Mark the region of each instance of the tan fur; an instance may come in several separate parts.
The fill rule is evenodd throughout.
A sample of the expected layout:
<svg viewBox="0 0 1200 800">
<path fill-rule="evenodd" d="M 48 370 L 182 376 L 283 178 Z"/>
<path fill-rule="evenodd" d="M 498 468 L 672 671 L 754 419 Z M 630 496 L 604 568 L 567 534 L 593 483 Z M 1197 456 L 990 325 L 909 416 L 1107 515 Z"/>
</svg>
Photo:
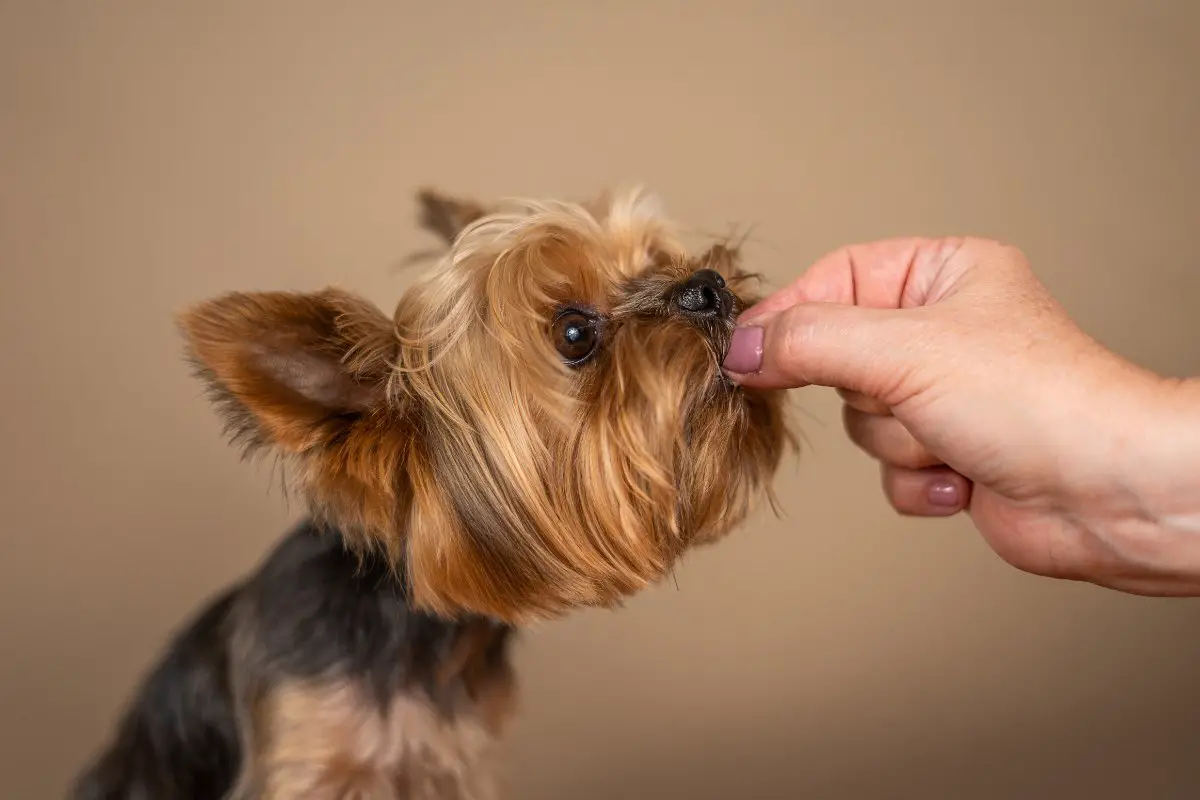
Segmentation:
<svg viewBox="0 0 1200 800">
<path fill-rule="evenodd" d="M 340 800 L 345 797 L 366 800 L 491 800 L 499 795 L 498 777 L 495 764 L 496 732 L 473 711 L 464 711 L 448 719 L 417 693 L 398 694 L 382 712 L 360 683 L 332 679 L 326 682 L 292 683 L 276 687 L 256 711 L 257 722 L 261 732 L 255 760 L 254 797 L 269 800 Z"/>
<path fill-rule="evenodd" d="M 689 546 L 718 539 L 743 520 L 756 497 L 768 492 L 783 452 L 794 444 L 779 394 L 740 389 L 724 379 L 719 368 L 733 321 L 700 324 L 670 313 L 670 293 L 699 268 L 719 269 L 743 306 L 751 277 L 740 270 L 738 249 L 725 244 L 691 255 L 652 195 L 629 190 L 582 204 L 542 200 L 492 206 L 423 195 L 427 224 L 452 245 L 443 259 L 402 297 L 390 322 L 371 306 L 344 293 L 231 295 L 202 305 L 181 319 L 196 361 L 225 405 L 235 435 L 288 456 L 315 512 L 335 522 L 353 546 L 383 551 L 405 563 L 416 606 L 450 617 L 473 613 L 513 623 L 554 616 L 576 606 L 610 606 L 661 579 Z M 550 342 L 550 320 L 563 304 L 585 307 L 603 318 L 602 348 L 593 362 L 574 370 L 563 363 Z"/>
</svg>

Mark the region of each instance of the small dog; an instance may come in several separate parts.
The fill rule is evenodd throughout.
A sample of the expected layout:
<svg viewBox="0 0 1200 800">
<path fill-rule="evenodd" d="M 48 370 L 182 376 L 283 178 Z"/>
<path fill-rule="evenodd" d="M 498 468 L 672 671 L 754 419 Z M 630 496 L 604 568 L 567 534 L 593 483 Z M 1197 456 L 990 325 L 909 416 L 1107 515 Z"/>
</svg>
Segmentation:
<svg viewBox="0 0 1200 800">
<path fill-rule="evenodd" d="M 231 294 L 200 304 L 180 317 L 191 359 L 241 448 L 285 457 L 311 512 L 246 579 L 225 590 L 179 631 L 121 719 L 113 740 L 73 787 L 78 800 L 475 799 L 498 795 L 493 750 L 514 707 L 515 685 L 507 654 L 514 628 L 583 607 L 610 607 L 663 578 L 688 547 L 715 541 L 743 520 L 756 497 L 766 494 L 784 452 L 795 446 L 781 393 L 745 390 L 728 382 L 719 368 L 750 280 L 730 243 L 691 256 L 651 195 L 631 190 L 584 203 L 534 202 L 488 206 L 422 191 L 423 224 L 449 248 L 436 267 L 403 295 L 392 319 L 348 292 Z"/>
</svg>

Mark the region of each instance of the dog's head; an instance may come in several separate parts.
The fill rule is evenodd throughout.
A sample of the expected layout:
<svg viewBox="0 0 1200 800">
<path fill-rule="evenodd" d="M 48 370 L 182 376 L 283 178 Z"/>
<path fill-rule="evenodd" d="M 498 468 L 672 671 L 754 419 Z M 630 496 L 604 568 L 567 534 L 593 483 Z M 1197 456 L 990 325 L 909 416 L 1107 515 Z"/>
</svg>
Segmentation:
<svg viewBox="0 0 1200 800">
<path fill-rule="evenodd" d="M 403 295 L 391 320 L 364 300 L 344 292 L 231 294 L 200 304 L 180 319 L 192 357 L 222 408 L 235 439 L 251 450 L 266 448 L 287 457 L 314 512 L 336 525 L 353 547 L 379 549 L 404 569 L 416 605 L 443 615 L 478 614 L 513 622 L 549 617 L 576 606 L 611 606 L 661 578 L 687 547 L 719 538 L 744 518 L 754 498 L 769 488 L 784 451 L 793 444 L 780 393 L 736 388 L 719 369 L 738 313 L 748 301 L 736 248 L 719 244 L 699 254 L 688 254 L 651 196 L 631 191 L 585 204 L 540 201 L 491 208 L 423 192 L 424 222 L 450 245 L 439 264 Z"/>
</svg>

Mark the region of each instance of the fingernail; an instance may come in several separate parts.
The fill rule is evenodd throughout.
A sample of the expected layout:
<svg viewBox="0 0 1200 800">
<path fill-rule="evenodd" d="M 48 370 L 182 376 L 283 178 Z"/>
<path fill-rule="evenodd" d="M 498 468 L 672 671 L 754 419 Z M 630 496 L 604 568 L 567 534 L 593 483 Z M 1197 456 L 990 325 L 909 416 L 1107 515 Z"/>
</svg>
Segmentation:
<svg viewBox="0 0 1200 800">
<path fill-rule="evenodd" d="M 932 483 L 927 489 L 927 499 L 931 505 L 941 507 L 953 507 L 959 505 L 961 501 L 961 494 L 959 488 L 952 480 L 940 480 Z"/>
<path fill-rule="evenodd" d="M 730 372 L 743 375 L 756 373 L 761 369 L 763 350 L 763 329 L 759 327 L 741 327 L 734 330 L 728 351 L 723 362 L 724 369 Z"/>
</svg>

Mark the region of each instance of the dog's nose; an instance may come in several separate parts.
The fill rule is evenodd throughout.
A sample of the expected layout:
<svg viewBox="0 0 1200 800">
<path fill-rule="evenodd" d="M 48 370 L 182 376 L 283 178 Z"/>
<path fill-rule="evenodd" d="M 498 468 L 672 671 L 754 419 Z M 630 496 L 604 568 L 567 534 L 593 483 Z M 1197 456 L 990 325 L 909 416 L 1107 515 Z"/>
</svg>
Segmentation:
<svg viewBox="0 0 1200 800">
<path fill-rule="evenodd" d="M 704 269 L 696 272 L 682 285 L 675 298 L 675 304 L 680 311 L 686 314 L 696 316 L 709 316 L 718 315 L 726 311 L 729 304 L 723 292 L 726 284 L 721 275 L 714 270 Z"/>
</svg>

